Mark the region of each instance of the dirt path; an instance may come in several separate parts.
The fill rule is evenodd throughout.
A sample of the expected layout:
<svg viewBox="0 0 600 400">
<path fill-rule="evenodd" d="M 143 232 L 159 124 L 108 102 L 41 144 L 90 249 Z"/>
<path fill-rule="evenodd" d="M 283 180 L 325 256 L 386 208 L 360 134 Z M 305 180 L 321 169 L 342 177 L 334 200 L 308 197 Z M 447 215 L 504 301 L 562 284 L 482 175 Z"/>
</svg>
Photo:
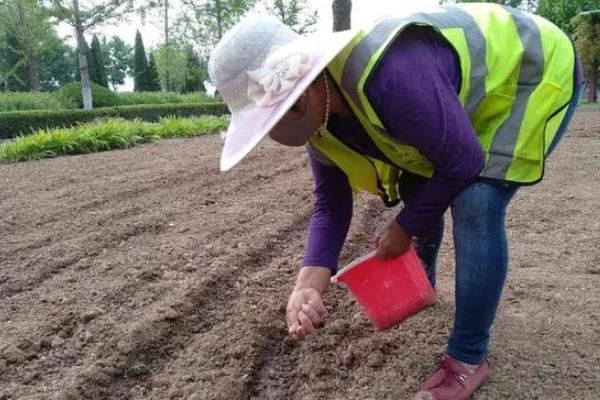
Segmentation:
<svg viewBox="0 0 600 400">
<path fill-rule="evenodd" d="M 407 399 L 428 371 L 434 355 L 442 351 L 453 314 L 453 267 L 451 242 L 444 243 L 439 268 L 440 301 L 436 306 L 391 331 L 376 334 L 355 303 L 344 291 L 332 289 L 326 296 L 330 315 L 327 326 L 309 341 L 297 345 L 286 337 L 283 308 L 301 257 L 311 206 L 311 181 L 303 152 L 266 145 L 232 173 L 218 174 L 219 138 L 213 137 L 166 141 L 129 150 L 0 166 L 0 399 Z M 600 169 L 600 113 L 580 112 L 570 133 L 548 167 L 544 183 L 517 193 L 508 222 L 512 256 L 511 271 L 493 342 L 492 360 L 497 366 L 492 381 L 477 394 L 476 399 L 592 399 L 600 397 Z M 395 212 L 383 208 L 376 199 L 360 197 L 343 259 L 365 252 L 372 236 Z"/>
</svg>

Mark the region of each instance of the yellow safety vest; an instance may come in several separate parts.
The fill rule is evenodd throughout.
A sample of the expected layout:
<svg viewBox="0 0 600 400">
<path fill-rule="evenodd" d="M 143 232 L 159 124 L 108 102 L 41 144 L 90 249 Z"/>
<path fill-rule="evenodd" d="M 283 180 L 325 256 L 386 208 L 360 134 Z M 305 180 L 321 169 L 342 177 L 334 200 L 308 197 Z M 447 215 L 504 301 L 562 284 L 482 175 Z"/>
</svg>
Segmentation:
<svg viewBox="0 0 600 400">
<path fill-rule="evenodd" d="M 440 32 L 455 50 L 459 57 L 462 77 L 459 98 L 473 126 L 485 154 L 485 165 L 479 176 L 507 182 L 530 184 L 538 182 L 543 176 L 545 156 L 563 118 L 574 91 L 575 51 L 568 37 L 557 27 L 545 19 L 513 8 L 492 4 L 463 4 L 436 8 L 426 12 L 418 12 L 402 18 L 382 20 L 369 30 L 362 31 L 327 67 L 366 132 L 378 148 L 394 165 L 355 152 L 329 133 L 310 139 L 309 145 L 344 171 L 355 191 L 363 190 L 380 195 L 387 205 L 397 204 L 400 199 L 397 182 L 402 169 L 426 177 L 432 177 L 434 165 L 416 149 L 400 142 L 389 135 L 365 94 L 366 82 L 391 43 L 409 25 L 431 26 Z"/>
</svg>

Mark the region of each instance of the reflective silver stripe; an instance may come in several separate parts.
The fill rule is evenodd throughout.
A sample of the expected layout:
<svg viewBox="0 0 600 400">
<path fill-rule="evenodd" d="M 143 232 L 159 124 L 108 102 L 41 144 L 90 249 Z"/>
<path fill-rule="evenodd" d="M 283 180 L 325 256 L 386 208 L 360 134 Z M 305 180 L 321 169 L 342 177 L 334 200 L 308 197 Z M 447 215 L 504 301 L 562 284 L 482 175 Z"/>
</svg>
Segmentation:
<svg viewBox="0 0 600 400">
<path fill-rule="evenodd" d="M 513 155 L 519 136 L 522 124 L 530 97 L 542 80 L 545 66 L 545 61 L 540 30 L 533 19 L 521 11 L 509 9 L 518 30 L 523 47 L 524 53 L 519 74 L 516 97 L 510 114 L 506 121 L 499 127 L 490 146 L 488 162 L 481 174 L 486 177 L 497 179 L 505 179 L 513 159 Z"/>
<path fill-rule="evenodd" d="M 475 19 L 460 7 L 452 6 L 447 6 L 431 13 L 416 13 L 404 18 L 391 19 L 382 21 L 354 48 L 346 62 L 343 70 L 341 86 L 361 110 L 365 112 L 359 99 L 358 90 L 359 81 L 373 55 L 385 42 L 394 30 L 403 28 L 407 25 L 413 23 L 425 23 L 442 29 L 451 28 L 462 28 L 465 32 L 471 63 L 471 69 L 469 79 L 470 92 L 465 105 L 468 115 L 472 116 L 480 103 L 486 96 L 485 87 L 485 79 L 488 73 L 486 58 L 487 54 L 487 47 L 485 38 Z"/>
<path fill-rule="evenodd" d="M 410 23 L 405 19 L 389 19 L 381 22 L 353 49 L 344 66 L 341 82 L 341 86 L 349 95 L 355 104 L 365 113 L 358 95 L 358 84 L 361 77 L 373 55 L 383 44 L 393 31 L 403 24 Z"/>
</svg>

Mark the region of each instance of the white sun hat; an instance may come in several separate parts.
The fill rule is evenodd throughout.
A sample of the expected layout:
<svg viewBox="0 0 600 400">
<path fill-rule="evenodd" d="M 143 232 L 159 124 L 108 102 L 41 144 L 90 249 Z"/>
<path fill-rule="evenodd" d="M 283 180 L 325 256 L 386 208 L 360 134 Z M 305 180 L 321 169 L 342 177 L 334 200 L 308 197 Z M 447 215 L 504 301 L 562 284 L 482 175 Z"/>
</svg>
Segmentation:
<svg viewBox="0 0 600 400">
<path fill-rule="evenodd" d="M 214 48 L 209 61 L 209 74 L 212 82 L 225 101 L 231 113 L 231 121 L 227 131 L 220 163 L 221 171 L 227 171 L 238 163 L 261 141 L 294 104 L 307 88 L 356 35 L 356 31 L 350 31 L 302 36 L 296 33 L 277 18 L 268 16 L 255 16 L 246 18 L 231 29 Z"/>
</svg>

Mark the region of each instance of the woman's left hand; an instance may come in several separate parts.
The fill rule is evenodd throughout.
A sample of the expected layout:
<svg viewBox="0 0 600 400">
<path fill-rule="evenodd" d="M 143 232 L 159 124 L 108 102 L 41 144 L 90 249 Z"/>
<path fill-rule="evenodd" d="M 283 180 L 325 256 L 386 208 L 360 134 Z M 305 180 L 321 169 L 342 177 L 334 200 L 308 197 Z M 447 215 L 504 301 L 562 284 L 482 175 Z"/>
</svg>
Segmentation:
<svg viewBox="0 0 600 400">
<path fill-rule="evenodd" d="M 389 224 L 383 236 L 377 238 L 375 242 L 376 250 L 376 257 L 380 259 L 394 259 L 400 256 L 409 250 L 412 238 L 404 230 L 394 218 Z"/>
</svg>

